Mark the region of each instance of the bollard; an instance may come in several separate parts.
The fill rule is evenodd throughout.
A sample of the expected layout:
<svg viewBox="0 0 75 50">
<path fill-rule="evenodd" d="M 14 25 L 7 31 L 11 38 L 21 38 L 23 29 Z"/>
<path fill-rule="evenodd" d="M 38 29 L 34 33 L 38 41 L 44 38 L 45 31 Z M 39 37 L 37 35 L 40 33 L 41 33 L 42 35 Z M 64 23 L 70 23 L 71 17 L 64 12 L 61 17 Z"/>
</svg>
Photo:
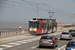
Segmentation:
<svg viewBox="0 0 75 50">
<path fill-rule="evenodd" d="M 1 36 L 1 30 L 0 32 L 0 38 Z"/>
<path fill-rule="evenodd" d="M 10 32 L 10 37 L 12 34 L 10 30 Z"/>
<path fill-rule="evenodd" d="M 2 38 L 2 33 L 4 32 L 1 32 L 1 36 Z"/>
<path fill-rule="evenodd" d="M 6 32 L 4 32 L 4 38 L 6 36 Z"/>
<path fill-rule="evenodd" d="M 3 36 L 4 38 L 5 33 L 4 31 Z"/>
<path fill-rule="evenodd" d="M 8 31 L 7 33 L 7 37 L 9 35 Z"/>
<path fill-rule="evenodd" d="M 12 31 L 10 31 L 11 35 L 13 35 Z"/>
</svg>

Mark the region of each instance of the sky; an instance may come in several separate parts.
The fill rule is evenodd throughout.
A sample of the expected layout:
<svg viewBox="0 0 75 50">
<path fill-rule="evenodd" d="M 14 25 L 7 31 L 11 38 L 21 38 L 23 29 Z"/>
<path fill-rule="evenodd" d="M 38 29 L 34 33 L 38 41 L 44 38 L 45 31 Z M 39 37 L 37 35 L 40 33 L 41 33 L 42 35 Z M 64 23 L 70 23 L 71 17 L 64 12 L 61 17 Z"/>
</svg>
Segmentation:
<svg viewBox="0 0 75 50">
<path fill-rule="evenodd" d="M 0 28 L 4 28 L 2 27 L 6 28 L 11 27 L 9 28 L 14 27 L 19 27 L 20 26 L 24 27 L 28 27 L 28 21 L 32 19 L 32 18 L 36 18 L 36 16 L 37 12 L 36 14 L 37 7 L 36 3 L 38 3 L 38 9 L 40 9 L 38 12 L 38 18 L 51 18 L 48 16 L 50 16 L 48 12 L 54 12 L 52 19 L 57 19 L 58 24 L 60 21 L 60 24 L 63 20 L 63 24 L 65 22 L 71 23 L 74 22 L 74 16 L 73 18 L 74 15 L 72 14 L 75 14 L 75 0 L 0 0 Z M 50 10 L 51 11 L 46 11 L 46 10 Z M 63 16 L 61 15 L 63 14 Z M 63 10 L 63 13 L 62 12 Z"/>
</svg>

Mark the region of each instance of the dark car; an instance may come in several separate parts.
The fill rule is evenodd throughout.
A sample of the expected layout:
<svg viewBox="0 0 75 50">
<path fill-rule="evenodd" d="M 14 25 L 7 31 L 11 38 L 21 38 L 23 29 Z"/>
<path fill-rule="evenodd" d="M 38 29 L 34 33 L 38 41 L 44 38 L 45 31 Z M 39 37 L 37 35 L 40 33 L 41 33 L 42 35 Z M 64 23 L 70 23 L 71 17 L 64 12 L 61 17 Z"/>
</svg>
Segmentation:
<svg viewBox="0 0 75 50">
<path fill-rule="evenodd" d="M 46 46 L 52 46 L 54 48 L 58 46 L 58 38 L 57 38 L 53 35 L 44 35 L 40 38 L 39 43 L 39 47 Z"/>
<path fill-rule="evenodd" d="M 73 29 L 69 30 L 69 31 L 73 37 L 74 35 L 75 37 L 75 30 Z"/>
<path fill-rule="evenodd" d="M 69 41 L 66 47 L 66 50 L 75 50 L 75 41 L 73 40 L 74 41 Z"/>
</svg>

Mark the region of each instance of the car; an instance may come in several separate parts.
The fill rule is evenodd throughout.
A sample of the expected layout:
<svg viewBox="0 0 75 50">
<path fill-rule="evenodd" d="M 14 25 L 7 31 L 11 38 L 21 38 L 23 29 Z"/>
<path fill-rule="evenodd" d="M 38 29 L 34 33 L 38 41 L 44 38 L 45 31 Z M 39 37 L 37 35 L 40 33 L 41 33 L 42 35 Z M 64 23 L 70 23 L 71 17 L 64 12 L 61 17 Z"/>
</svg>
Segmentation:
<svg viewBox="0 0 75 50">
<path fill-rule="evenodd" d="M 69 31 L 73 37 L 74 35 L 75 37 L 75 29 L 70 29 Z"/>
<path fill-rule="evenodd" d="M 39 47 L 46 46 L 52 46 L 54 48 L 58 46 L 58 38 L 57 38 L 53 35 L 42 35 L 39 41 Z"/>
<path fill-rule="evenodd" d="M 65 50 L 75 50 L 75 40 L 72 40 L 71 42 L 70 40 L 66 46 Z"/>
<path fill-rule="evenodd" d="M 62 32 L 60 35 L 60 40 L 63 39 L 68 39 L 72 40 L 72 34 L 71 36 L 70 32 Z"/>
</svg>

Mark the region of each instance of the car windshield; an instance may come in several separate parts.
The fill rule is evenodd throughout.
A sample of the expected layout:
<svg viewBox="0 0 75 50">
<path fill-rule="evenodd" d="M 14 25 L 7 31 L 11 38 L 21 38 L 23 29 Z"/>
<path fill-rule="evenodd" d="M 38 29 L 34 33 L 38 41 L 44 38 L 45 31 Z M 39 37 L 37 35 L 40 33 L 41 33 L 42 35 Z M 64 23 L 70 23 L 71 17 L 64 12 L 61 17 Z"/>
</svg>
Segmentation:
<svg viewBox="0 0 75 50">
<path fill-rule="evenodd" d="M 75 32 L 75 30 L 71 30 L 68 32 Z"/>
<path fill-rule="evenodd" d="M 70 33 L 61 33 L 67 35 Z"/>
<path fill-rule="evenodd" d="M 67 46 L 75 46 L 75 42 L 69 42 Z"/>
<path fill-rule="evenodd" d="M 51 37 L 49 36 L 42 36 L 41 40 L 42 39 L 51 39 Z"/>
</svg>

